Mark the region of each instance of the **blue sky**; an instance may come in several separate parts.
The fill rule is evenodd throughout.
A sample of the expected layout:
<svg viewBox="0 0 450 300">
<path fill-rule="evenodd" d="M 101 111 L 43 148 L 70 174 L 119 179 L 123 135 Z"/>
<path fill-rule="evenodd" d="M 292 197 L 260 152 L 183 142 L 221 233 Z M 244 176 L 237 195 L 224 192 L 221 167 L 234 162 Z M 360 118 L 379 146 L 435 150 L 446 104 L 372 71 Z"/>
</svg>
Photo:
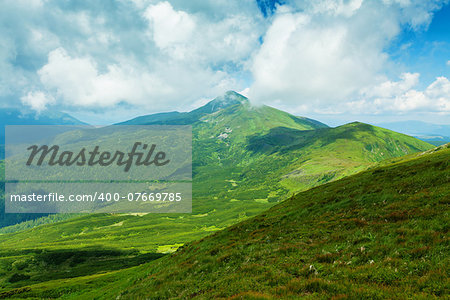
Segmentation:
<svg viewBox="0 0 450 300">
<path fill-rule="evenodd" d="M 450 5 L 446 5 L 441 9 L 435 12 L 430 25 L 422 30 L 414 31 L 407 27 L 403 29 L 396 42 L 390 47 L 389 52 L 394 58 L 404 65 L 404 69 L 413 70 L 422 74 L 423 79 L 422 84 L 429 84 L 434 80 L 436 76 L 443 76 L 450 77 L 450 67 L 447 63 L 450 56 Z M 402 49 L 402 45 L 406 45 L 406 49 Z"/>
<path fill-rule="evenodd" d="M 216 1 L 212 0 L 133 0 L 89 1 L 5 0 L 0 3 L 0 107 L 17 107 L 35 111 L 62 110 L 90 123 L 102 124 L 120 121 L 142 114 L 175 110 L 184 111 L 193 109 L 228 90 L 243 92 L 255 105 L 266 104 L 300 115 L 315 118 L 333 125 L 356 120 L 374 123 L 401 120 L 419 120 L 450 125 L 450 6 L 447 1 L 391 0 L 366 1 L 360 0 L 277 0 Z"/>
</svg>

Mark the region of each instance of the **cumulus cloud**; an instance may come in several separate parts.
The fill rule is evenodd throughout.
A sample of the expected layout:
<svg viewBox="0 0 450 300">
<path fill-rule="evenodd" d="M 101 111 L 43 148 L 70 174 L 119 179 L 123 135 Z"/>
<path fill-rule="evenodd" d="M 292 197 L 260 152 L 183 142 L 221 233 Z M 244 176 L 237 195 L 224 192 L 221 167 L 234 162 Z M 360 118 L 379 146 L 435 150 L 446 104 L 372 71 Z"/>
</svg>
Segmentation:
<svg viewBox="0 0 450 300">
<path fill-rule="evenodd" d="M 419 73 L 401 73 L 399 81 L 393 81 L 387 80 L 378 85 L 369 88 L 364 91 L 362 91 L 363 95 L 367 98 L 388 98 L 395 97 L 399 95 L 403 94 L 408 91 L 414 87 L 419 83 L 419 79 L 420 75 Z"/>
<path fill-rule="evenodd" d="M 106 65 L 103 71 L 91 57 L 71 57 L 64 48 L 59 48 L 49 53 L 48 58 L 48 63 L 41 68 L 38 72 L 40 80 L 45 90 L 55 94 L 62 104 L 68 106 L 89 108 L 112 107 L 120 103 L 124 103 L 138 107 L 149 109 L 164 109 L 184 102 L 179 100 L 180 95 L 190 100 L 190 94 L 198 93 L 195 83 L 199 80 L 205 84 L 205 89 L 215 89 L 217 93 L 232 83 L 224 72 L 216 71 L 207 71 L 193 68 L 189 69 L 175 68 L 169 68 L 165 65 L 155 65 L 155 72 L 153 73 L 131 61 L 121 62 L 116 64 Z M 181 86 L 184 91 L 177 91 Z"/>
<path fill-rule="evenodd" d="M 243 70 L 243 66 L 259 43 L 259 38 L 265 27 L 255 1 L 249 0 L 233 3 L 210 1 L 139 1 L 121 1 L 109 2 L 106 6 L 84 3 L 69 8 L 58 2 L 42 1 L 33 6 L 27 6 L 20 2 L 8 1 L 0 15 L 12 24 L 24 19 L 26 24 L 18 23 L 16 32 L 0 27 L 0 31 L 5 34 L 1 39 L 0 62 L 1 70 L 0 97 L 5 103 L 9 99 L 22 99 L 20 103 L 34 107 L 37 92 L 53 97 L 54 101 L 48 101 L 38 109 L 53 107 L 60 109 L 79 109 L 111 108 L 124 104 L 151 112 L 162 110 L 187 109 L 200 98 L 213 97 L 227 90 L 245 88 L 245 82 L 238 73 Z M 30 18 L 16 18 L 28 14 Z"/>
<path fill-rule="evenodd" d="M 386 81 L 364 92 L 361 100 L 353 101 L 345 104 L 343 108 L 343 112 L 364 113 L 374 113 L 376 114 L 392 112 L 397 113 L 406 113 L 420 111 L 424 111 L 438 113 L 450 113 L 450 81 L 445 77 L 439 77 L 422 91 L 415 89 L 419 82 L 419 73 L 403 73 L 399 81 Z"/>
<path fill-rule="evenodd" d="M 157 90 L 160 95 L 164 95 L 167 91 L 168 87 L 163 84 L 158 78 L 148 73 L 141 73 L 132 68 L 129 70 L 124 69 L 117 65 L 109 65 L 104 73 L 100 73 L 96 64 L 93 60 L 87 57 L 75 58 L 70 57 L 64 49 L 59 48 L 49 53 L 48 63 L 39 70 L 38 73 L 41 81 L 48 90 L 53 91 L 69 105 L 87 107 L 98 106 L 102 107 L 115 105 L 122 101 L 126 101 L 132 104 L 140 104 L 147 96 L 152 94 L 152 90 Z"/>
<path fill-rule="evenodd" d="M 410 22 L 418 27 L 420 21 L 405 18 L 407 14 L 400 8 L 407 5 L 403 2 L 396 5 L 387 1 L 383 2 L 373 1 L 330 1 L 316 1 L 310 5 L 303 3 L 301 13 L 293 6 L 278 11 L 273 22 L 264 37 L 264 43 L 254 57 L 252 67 L 255 81 L 249 93 L 255 100 L 264 102 L 271 98 L 278 98 L 285 103 L 303 101 L 308 102 L 341 101 L 349 98 L 378 79 L 389 62 L 388 57 L 384 50 L 395 37 L 399 34 L 402 22 Z M 429 22 L 427 18 L 421 22 Z"/>
<path fill-rule="evenodd" d="M 29 92 L 20 99 L 22 103 L 30 107 L 34 110 L 38 112 L 38 113 L 46 109 L 46 106 L 50 104 L 54 103 L 54 99 L 52 96 L 44 94 L 43 92 L 38 91 L 36 92 Z"/>
<path fill-rule="evenodd" d="M 153 35 L 154 40 L 158 47 L 165 49 L 175 44 L 189 41 L 192 33 L 195 29 L 195 22 L 190 15 L 183 11 L 175 11 L 169 2 L 161 2 L 155 5 L 151 5 L 145 10 L 144 16 L 151 22 Z"/>
<path fill-rule="evenodd" d="M 203 13 L 194 13 L 190 14 L 181 10 L 175 10 L 173 6 L 168 2 L 164 1 L 148 7 L 145 11 L 144 16 L 148 22 L 150 35 L 157 46 L 172 59 L 183 60 L 190 60 L 190 63 L 199 64 L 203 64 L 209 67 L 226 62 L 231 62 L 240 64 L 247 59 L 252 52 L 258 48 L 259 44 L 258 40 L 263 31 L 259 19 L 254 16 L 240 13 L 226 15 L 222 18 L 218 19 L 212 19 Z"/>
<path fill-rule="evenodd" d="M 341 114 L 350 115 L 402 115 L 414 113 L 421 113 L 425 112 L 431 114 L 445 115 L 450 113 L 450 82 L 448 78 L 444 77 L 437 77 L 432 83 L 422 90 L 418 89 L 420 81 L 418 73 L 402 73 L 398 81 L 387 80 L 371 87 L 360 91 L 360 95 L 353 100 L 331 103 L 302 104 L 294 109 L 300 111 L 318 114 L 337 115 Z"/>
<path fill-rule="evenodd" d="M 434 102 L 436 107 L 436 111 L 450 113 L 450 82 L 448 78 L 442 76 L 437 78 L 425 91 L 425 95 L 430 98 L 432 102 Z"/>
<path fill-rule="evenodd" d="M 279 9 L 274 16 L 274 20 L 264 36 L 264 42 L 252 59 L 251 68 L 254 79 L 249 91 L 249 97 L 259 103 L 276 103 L 281 107 L 290 107 L 299 113 L 317 112 L 322 113 L 337 113 L 350 112 L 356 108 L 366 112 L 373 111 L 381 111 L 401 112 L 420 109 L 427 110 L 445 109 L 446 105 L 442 99 L 429 96 L 433 85 L 421 92 L 411 89 L 419 83 L 419 73 L 401 73 L 401 80 L 397 82 L 386 80 L 385 70 L 393 68 L 393 63 L 385 50 L 399 34 L 402 27 L 408 27 L 413 30 L 426 29 L 432 18 L 432 12 L 441 6 L 443 2 L 403 1 L 388 0 L 380 1 L 361 1 L 323 0 L 321 1 L 294 1 Z"/>
<path fill-rule="evenodd" d="M 371 39 L 365 39 L 360 32 L 355 32 L 352 25 L 339 21 L 329 26 L 324 26 L 308 14 L 286 12 L 278 15 L 265 36 L 263 45 L 254 58 L 251 69 L 254 76 L 255 82 L 250 91 L 251 98 L 264 102 L 269 99 L 279 98 L 284 102 L 313 101 L 335 101 L 344 99 L 353 93 L 373 81 L 381 66 L 385 63 L 386 57 L 381 50 L 384 44 L 379 45 Z"/>
<path fill-rule="evenodd" d="M 2 105 L 27 105 L 38 111 L 48 108 L 72 110 L 100 111 L 129 108 L 136 111 L 152 112 L 189 109 L 230 89 L 244 92 L 253 102 L 271 105 L 302 114 L 310 112 L 339 113 L 353 111 L 379 112 L 433 111 L 448 112 L 448 78 L 441 77 L 424 89 L 420 90 L 420 77 L 413 69 L 400 75 L 399 80 L 388 79 L 397 76 L 396 65 L 386 51 L 405 27 L 411 30 L 426 30 L 435 12 L 444 1 L 394 0 L 367 1 L 361 0 L 287 0 L 273 7 L 273 14 L 263 16 L 255 0 L 229 1 L 205 0 L 117 0 L 101 4 L 89 1 L 66 6 L 63 2 L 50 0 L 29 2 L 6 0 L 2 3 L 0 31 L 0 101 Z"/>
</svg>

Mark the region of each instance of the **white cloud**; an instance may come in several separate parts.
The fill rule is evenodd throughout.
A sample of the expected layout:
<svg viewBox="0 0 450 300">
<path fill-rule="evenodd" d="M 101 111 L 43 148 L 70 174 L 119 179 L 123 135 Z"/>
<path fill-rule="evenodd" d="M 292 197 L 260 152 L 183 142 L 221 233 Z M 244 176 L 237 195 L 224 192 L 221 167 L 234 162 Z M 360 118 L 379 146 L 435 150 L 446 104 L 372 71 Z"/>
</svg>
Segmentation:
<svg viewBox="0 0 450 300">
<path fill-rule="evenodd" d="M 110 3 L 111 9 L 105 10 L 99 5 L 92 3 L 81 3 L 74 9 L 51 1 L 36 1 L 36 5 L 29 5 L 16 1 L 7 1 L 3 4 L 0 16 L 4 21 L 0 26 L 0 99 L 2 106 L 15 105 L 19 102 L 31 106 L 36 102 L 30 97 L 40 91 L 43 95 L 52 96 L 55 101 L 46 102 L 45 106 L 63 110 L 103 107 L 111 109 L 121 103 L 149 112 L 178 109 L 188 109 L 197 99 L 214 97 L 230 89 L 242 89 L 246 87 L 240 73 L 251 54 L 259 45 L 259 38 L 266 26 L 254 0 L 245 0 L 237 2 L 199 1 L 155 1 L 151 0 L 133 1 L 123 0 Z"/>
<path fill-rule="evenodd" d="M 316 1 L 312 2 L 313 13 L 325 13 L 333 15 L 342 15 L 348 17 L 352 16 L 361 6 L 364 0 L 351 0 L 346 3 L 342 0 L 328 0 L 324 1 Z"/>
<path fill-rule="evenodd" d="M 80 33 L 86 36 L 85 41 L 75 44 L 75 47 L 63 47 L 53 48 L 48 54 L 47 63 L 37 71 L 42 91 L 54 95 L 57 100 L 54 104 L 65 107 L 92 108 L 101 107 L 110 108 L 122 103 L 148 110 L 155 111 L 192 108 L 192 103 L 199 99 L 214 97 L 230 89 L 243 89 L 245 86 L 235 78 L 233 73 L 242 70 L 244 64 L 259 44 L 258 39 L 263 29 L 260 23 L 262 19 L 249 13 L 253 8 L 244 5 L 240 11 L 236 9 L 235 13 L 218 18 L 202 12 L 188 12 L 176 8 L 166 1 L 153 4 L 143 1 L 138 3 L 143 20 L 147 21 L 148 27 L 142 30 L 142 35 L 128 41 L 132 43 L 142 43 L 142 53 L 127 53 L 125 44 L 121 40 L 129 38 L 129 35 L 119 36 L 105 28 L 104 16 L 94 16 L 85 12 L 70 16 Z"/>
<path fill-rule="evenodd" d="M 231 85 L 235 85 L 231 78 L 224 72 L 177 66 L 168 68 L 165 64 L 156 65 L 154 74 L 145 68 L 140 67 L 135 63 L 127 59 L 116 64 L 107 65 L 102 73 L 96 62 L 91 57 L 71 57 L 64 48 L 58 48 L 49 53 L 48 62 L 38 72 L 40 80 L 46 91 L 55 94 L 56 101 L 50 104 L 58 104 L 68 107 L 101 108 L 99 107 L 110 108 L 122 102 L 137 107 L 155 110 L 163 110 L 186 107 L 193 101 L 192 96 L 199 92 L 197 82 L 203 82 L 205 86 L 204 91 L 213 94 L 220 93 Z M 25 104 L 33 105 L 34 101 L 24 101 Z M 180 101 L 180 95 L 185 98 L 185 102 Z"/>
<path fill-rule="evenodd" d="M 54 103 L 54 98 L 51 96 L 45 94 L 42 92 L 38 91 L 36 92 L 29 92 L 24 96 L 21 97 L 21 102 L 25 105 L 30 107 L 39 113 L 40 112 L 46 109 L 46 106 L 50 104 Z"/>
<path fill-rule="evenodd" d="M 190 15 L 182 11 L 175 11 L 169 2 L 161 2 L 155 5 L 151 5 L 145 10 L 144 16 L 150 21 L 154 40 L 158 47 L 163 48 L 163 49 L 175 44 L 182 42 L 186 42 L 190 40 L 191 35 L 195 28 L 195 21 Z"/>
<path fill-rule="evenodd" d="M 373 2 L 364 6 L 354 5 L 350 10 L 338 1 L 331 1 L 335 4 L 324 6 L 319 10 L 315 7 L 310 11 L 306 11 L 299 13 L 292 10 L 278 12 L 273 23 L 265 35 L 263 44 L 255 56 L 251 68 L 255 81 L 250 90 L 250 97 L 259 102 L 265 102 L 271 99 L 278 99 L 285 103 L 296 104 L 300 101 L 308 103 L 315 102 L 332 102 L 345 100 L 372 83 L 379 77 L 379 73 L 387 62 L 387 55 L 382 51 L 388 42 L 398 33 L 400 27 L 395 18 L 389 10 L 382 6 Z M 339 11 L 346 11 L 338 14 Z"/>
<path fill-rule="evenodd" d="M 446 62 L 447 66 L 450 66 L 450 60 L 449 60 Z"/>
<path fill-rule="evenodd" d="M 439 77 L 426 89 L 425 94 L 428 97 L 433 101 L 437 111 L 443 112 L 450 113 L 450 82 L 448 78 L 444 77 Z"/>
<path fill-rule="evenodd" d="M 377 86 L 371 87 L 363 91 L 364 96 L 367 98 L 375 97 L 375 98 L 379 97 L 386 98 L 398 96 L 402 94 L 411 89 L 419 83 L 419 79 L 420 75 L 419 73 L 402 73 L 400 76 L 401 81 L 387 81 L 383 82 Z"/>
<path fill-rule="evenodd" d="M 450 113 L 450 82 L 448 78 L 444 77 L 438 77 L 428 86 L 422 90 L 417 89 L 420 75 L 417 73 L 402 73 L 399 81 L 394 81 L 388 80 L 362 90 L 360 95 L 356 99 L 346 101 L 325 103 L 320 102 L 301 104 L 294 106 L 293 111 L 298 114 L 341 115 L 403 115 L 413 113 L 421 113 L 445 115 Z M 277 106 L 286 109 L 284 102 L 279 101 Z"/>
<path fill-rule="evenodd" d="M 404 113 L 417 111 L 443 113 L 450 113 L 450 81 L 445 77 L 439 77 L 426 88 L 422 91 L 415 89 L 419 81 L 419 74 L 405 73 L 401 75 L 401 80 L 396 82 L 388 81 L 384 82 L 379 85 L 374 87 L 363 95 L 363 100 L 354 101 L 346 104 L 345 111 L 356 113 Z"/>
<path fill-rule="evenodd" d="M 78 58 L 71 58 L 64 49 L 59 48 L 49 53 L 48 63 L 38 71 L 41 81 L 46 88 L 51 91 L 55 91 L 59 98 L 63 100 L 65 104 L 69 106 L 92 107 L 106 107 L 115 105 L 122 101 L 136 105 L 144 105 L 146 100 L 151 96 L 156 94 L 163 97 L 166 94 L 170 93 L 171 88 L 166 85 L 153 74 L 146 72 L 140 72 L 132 67 L 128 68 L 117 65 L 108 65 L 106 72 L 100 73 L 96 63 L 91 59 L 86 57 Z"/>
<path fill-rule="evenodd" d="M 154 5 L 150 5 L 144 12 L 144 17 L 148 20 L 151 36 L 157 46 L 161 49 L 163 53 L 168 54 L 170 59 L 190 61 L 191 64 L 201 64 L 207 67 L 227 62 L 232 62 L 241 64 L 246 61 L 253 51 L 259 47 L 258 39 L 264 29 L 257 17 L 250 15 L 244 13 L 245 11 L 227 15 L 219 19 L 212 19 L 207 15 L 203 13 L 192 13 L 190 14 L 185 11 L 177 10 L 168 2 L 164 1 Z"/>
<path fill-rule="evenodd" d="M 432 18 L 433 11 L 441 5 L 442 1 L 396 0 L 369 1 L 357 0 L 287 0 L 285 5 L 279 6 L 273 16 L 264 19 L 255 0 L 228 1 L 206 0 L 126 0 L 112 1 L 108 10 L 93 2 L 82 2 L 75 8 L 69 8 L 57 1 L 35 1 L 29 5 L 22 1 L 7 0 L 2 3 L 0 31 L 0 99 L 6 107 L 14 101 L 42 110 L 48 107 L 63 110 L 89 110 L 93 112 L 128 108 L 144 112 L 152 112 L 189 109 L 230 89 L 243 91 L 254 101 L 305 114 L 309 112 L 324 112 L 333 113 L 358 111 L 380 113 L 390 109 L 394 112 L 437 110 L 448 111 L 447 78 L 443 77 L 422 91 L 418 89 L 420 76 L 412 70 L 401 75 L 399 80 L 388 79 L 396 75 L 397 65 L 391 61 L 385 50 L 390 47 L 404 26 L 414 30 L 426 29 Z"/>
<path fill-rule="evenodd" d="M 274 20 L 264 37 L 264 42 L 254 56 L 250 67 L 255 80 L 249 91 L 250 99 L 259 103 L 278 103 L 280 107 L 293 108 L 304 115 L 309 112 L 324 113 L 350 113 L 357 111 L 364 113 L 376 113 L 390 111 L 395 113 L 416 110 L 445 110 L 447 106 L 446 98 L 431 96 L 433 84 L 425 91 L 421 92 L 413 89 L 419 82 L 419 73 L 402 73 L 399 81 L 391 81 L 386 79 L 385 71 L 394 67 L 385 50 L 399 34 L 402 26 L 407 26 L 416 29 L 428 26 L 432 16 L 432 11 L 441 5 L 437 2 L 425 4 L 420 1 L 357 1 L 323 0 L 312 2 L 299 1 L 278 11 L 274 16 Z M 421 17 L 416 16 L 420 11 Z"/>
</svg>

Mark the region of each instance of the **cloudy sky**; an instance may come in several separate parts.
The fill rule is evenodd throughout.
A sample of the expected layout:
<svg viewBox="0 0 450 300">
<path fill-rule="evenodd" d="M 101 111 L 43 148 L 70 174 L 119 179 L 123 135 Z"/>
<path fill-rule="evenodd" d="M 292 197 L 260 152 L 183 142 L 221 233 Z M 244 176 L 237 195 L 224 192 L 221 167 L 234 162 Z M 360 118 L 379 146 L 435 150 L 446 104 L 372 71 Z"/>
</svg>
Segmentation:
<svg viewBox="0 0 450 300">
<path fill-rule="evenodd" d="M 332 124 L 355 120 L 374 122 L 414 119 L 450 125 L 450 1 L 394 0 L 319 0 L 315 1 L 289 0 L 166 0 L 66 1 L 34 0 L 1 0 L 0 5 L 0 107 L 20 107 L 36 111 L 57 110 L 68 112 L 82 120 L 95 124 L 121 121 L 139 115 L 156 112 L 193 109 L 228 90 L 242 92 L 254 103 L 275 106 L 297 115 L 308 116 Z"/>
</svg>

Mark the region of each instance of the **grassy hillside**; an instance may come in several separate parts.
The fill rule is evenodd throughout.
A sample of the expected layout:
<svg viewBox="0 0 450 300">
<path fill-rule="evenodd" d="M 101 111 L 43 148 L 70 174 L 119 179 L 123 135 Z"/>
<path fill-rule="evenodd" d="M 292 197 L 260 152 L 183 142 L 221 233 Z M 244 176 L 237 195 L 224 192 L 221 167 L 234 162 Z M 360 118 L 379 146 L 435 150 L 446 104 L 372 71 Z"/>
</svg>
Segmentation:
<svg viewBox="0 0 450 300">
<path fill-rule="evenodd" d="M 262 214 L 204 239 L 190 244 L 170 257 L 166 257 L 149 266 L 145 272 L 120 294 L 125 298 L 144 297 L 228 297 L 247 296 L 251 298 L 302 296 L 311 298 L 322 297 L 406 298 L 413 297 L 428 298 L 434 296 L 449 296 L 450 249 L 449 244 L 450 148 L 446 148 L 397 163 L 374 169 L 303 192 Z"/>
<path fill-rule="evenodd" d="M 409 156 L 404 159 L 302 192 L 261 214 L 196 242 L 191 242 L 173 254 L 137 267 L 67 280 L 57 280 L 6 291 L 1 296 L 22 297 L 61 297 L 69 299 L 86 298 L 155 299 L 178 298 L 230 297 L 247 299 L 284 298 L 300 297 L 309 298 L 345 298 L 396 299 L 415 298 L 426 299 L 437 296 L 448 296 L 450 289 L 449 274 L 450 270 L 449 241 L 450 150 L 448 146 L 436 150 Z"/>
</svg>

